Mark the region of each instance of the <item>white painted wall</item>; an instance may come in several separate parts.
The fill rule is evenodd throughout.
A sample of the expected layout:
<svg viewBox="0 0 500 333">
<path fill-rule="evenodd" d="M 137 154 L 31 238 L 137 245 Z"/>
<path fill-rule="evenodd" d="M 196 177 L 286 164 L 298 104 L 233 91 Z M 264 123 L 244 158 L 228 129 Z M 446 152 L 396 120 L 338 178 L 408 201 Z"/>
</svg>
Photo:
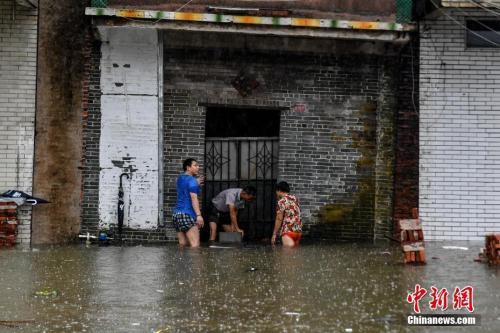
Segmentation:
<svg viewBox="0 0 500 333">
<path fill-rule="evenodd" d="M 19 6 L 15 10 L 13 0 L 0 0 L 0 194 L 10 189 L 18 189 L 31 194 L 32 190 L 33 158 L 36 84 L 37 13 Z M 23 205 L 19 212 L 18 243 L 30 244 L 31 222 L 31 207 Z"/>
<path fill-rule="evenodd" d="M 119 175 L 127 171 L 131 176 L 130 180 L 123 179 L 125 198 L 125 212 L 124 225 L 136 229 L 155 229 L 158 224 L 159 149 L 158 134 L 158 41 L 157 32 L 153 29 L 107 28 L 100 28 L 102 41 L 101 78 L 101 87 L 102 91 L 101 104 L 100 172 L 99 203 L 100 227 L 105 229 L 111 224 L 117 223 L 117 207 L 119 180 Z"/>
<path fill-rule="evenodd" d="M 442 15 L 439 19 L 423 21 L 421 26 L 420 85 L 420 186 L 419 210 L 427 240 L 484 240 L 484 234 L 500 231 L 500 49 L 467 49 L 465 43 L 465 29 L 448 17 Z M 488 13 L 483 10 L 472 10 L 463 9 L 445 12 L 465 26 L 464 15 L 478 18 L 488 18 Z"/>
</svg>

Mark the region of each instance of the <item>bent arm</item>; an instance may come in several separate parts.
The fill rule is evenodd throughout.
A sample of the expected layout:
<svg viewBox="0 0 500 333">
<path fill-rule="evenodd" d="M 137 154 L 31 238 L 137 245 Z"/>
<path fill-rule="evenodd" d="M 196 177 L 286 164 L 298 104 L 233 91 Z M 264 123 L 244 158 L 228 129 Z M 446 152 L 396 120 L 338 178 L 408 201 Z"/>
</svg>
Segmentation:
<svg viewBox="0 0 500 333">
<path fill-rule="evenodd" d="M 276 214 L 275 224 L 272 237 L 271 238 L 271 243 L 274 247 L 278 233 L 283 221 L 283 215 L 284 215 L 282 211 L 278 210 Z"/>
<path fill-rule="evenodd" d="M 202 216 L 201 213 L 198 197 L 196 193 L 192 193 L 191 191 L 190 195 L 193 209 L 195 212 L 197 216 L 196 219 L 196 223 L 197 223 L 199 228 L 202 228 L 204 225 L 204 221 Z"/>
<path fill-rule="evenodd" d="M 201 212 L 199 203 L 198 196 L 196 193 L 190 193 L 191 201 L 193 209 L 195 212 L 197 216 L 201 216 Z"/>
<path fill-rule="evenodd" d="M 239 229 L 237 220 L 238 210 L 235 206 L 230 204 L 229 206 L 229 210 L 231 225 L 235 230 L 237 230 Z"/>
<path fill-rule="evenodd" d="M 277 235 L 279 231 L 283 221 L 283 217 L 284 215 L 282 211 L 278 211 L 276 214 L 275 224 L 274 228 L 273 235 Z"/>
</svg>

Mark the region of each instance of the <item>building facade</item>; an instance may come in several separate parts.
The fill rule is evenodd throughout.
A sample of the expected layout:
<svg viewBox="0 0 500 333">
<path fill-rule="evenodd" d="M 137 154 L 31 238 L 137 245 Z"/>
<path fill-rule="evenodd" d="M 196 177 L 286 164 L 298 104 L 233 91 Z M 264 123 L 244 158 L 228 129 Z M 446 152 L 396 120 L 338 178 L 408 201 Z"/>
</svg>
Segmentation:
<svg viewBox="0 0 500 333">
<path fill-rule="evenodd" d="M 395 22 L 399 13 L 394 1 L 380 2 L 362 13 L 356 0 L 343 10 L 340 3 L 299 1 L 287 7 L 281 2 L 271 2 L 265 9 L 250 3 L 236 7 L 214 1 L 207 7 L 205 2 L 163 4 L 159 1 L 95 1 L 86 13 L 93 18 L 94 34 L 88 48 L 89 60 L 83 130 L 83 174 L 82 231 L 93 233 L 115 227 L 117 223 L 117 193 L 121 182 L 125 193 L 125 239 L 162 241 L 176 237 L 171 225 L 171 214 L 175 199 L 175 181 L 184 158 L 193 157 L 200 160 L 207 182 L 203 196 L 205 208 L 213 195 L 227 187 L 253 185 L 258 189 L 258 201 L 246 213 L 243 224 L 248 235 L 255 239 L 268 237 L 271 232 L 274 200 L 273 185 L 278 180 L 288 181 L 301 201 L 307 235 L 318 238 L 362 240 L 380 239 L 390 235 L 393 229 L 394 193 L 405 189 L 394 188 L 395 170 L 412 168 L 396 161 L 398 156 L 404 156 L 405 149 L 397 149 L 398 126 L 414 119 L 406 113 L 415 113 L 410 94 L 401 99 L 402 93 L 415 86 L 416 76 L 406 68 L 413 54 L 408 46 L 414 26 Z M 400 211 L 409 211 L 417 204 L 415 199 L 400 202 Z M 401 172 L 396 175 L 401 179 L 412 178 Z"/>
<path fill-rule="evenodd" d="M 497 218 L 500 208 L 499 178 L 500 170 L 500 28 L 499 12 L 500 3 L 496 1 L 480 2 L 476 4 L 471 1 L 434 1 L 436 8 L 422 20 L 420 28 L 420 122 L 420 213 L 427 239 L 440 240 L 482 240 L 487 233 L 500 232 L 500 223 Z"/>
<path fill-rule="evenodd" d="M 412 1 L 381 1 L 368 4 L 360 1 L 297 1 L 292 4 L 270 1 L 263 9 L 253 2 L 203 1 L 156 1 L 94 0 L 85 12 L 82 2 L 50 2 L 53 9 L 68 16 L 35 9 L 37 1 L 1 1 L 2 73 L 0 80 L 0 191 L 19 189 L 48 199 L 54 204 L 38 207 L 32 213 L 30 208 L 21 208 L 20 242 L 28 243 L 32 233 L 36 243 L 71 241 L 80 231 L 95 233 L 117 226 L 117 191 L 121 180 L 125 194 L 125 238 L 143 241 L 163 241 L 175 238 L 170 218 L 175 198 L 175 181 L 182 159 L 193 156 L 201 162 L 207 182 L 203 197 L 205 211 L 212 196 L 224 188 L 249 184 L 258 187 L 260 200 L 242 215 L 244 227 L 255 240 L 269 234 L 273 211 L 273 183 L 286 179 L 301 199 L 307 235 L 318 238 L 372 240 L 391 236 L 396 219 L 408 218 L 412 207 L 419 207 L 427 239 L 481 240 L 486 233 L 498 232 L 497 154 L 499 7 L 498 2 L 426 1 L 432 8 L 422 20 L 418 37 L 409 23 Z M 37 52 L 37 14 L 41 15 L 39 52 L 44 60 L 38 63 L 37 139 L 34 132 Z"/>
</svg>

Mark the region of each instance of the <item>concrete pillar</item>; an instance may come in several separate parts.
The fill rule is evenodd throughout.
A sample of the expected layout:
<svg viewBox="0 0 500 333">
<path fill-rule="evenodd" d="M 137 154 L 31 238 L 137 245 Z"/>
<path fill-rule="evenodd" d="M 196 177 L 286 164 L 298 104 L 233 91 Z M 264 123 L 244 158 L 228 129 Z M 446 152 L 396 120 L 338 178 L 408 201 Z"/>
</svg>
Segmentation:
<svg viewBox="0 0 500 333">
<path fill-rule="evenodd" d="M 33 209 L 32 232 L 32 244 L 49 244 L 64 243 L 70 241 L 78 234 L 80 225 L 80 209 L 81 177 L 79 169 L 81 156 L 81 131 L 82 83 L 84 68 L 83 57 L 84 41 L 88 25 L 87 19 L 84 15 L 85 1 L 77 0 L 39 0 L 39 11 L 37 95 L 34 176 L 34 195 L 50 200 L 51 204 L 38 206 Z"/>
</svg>

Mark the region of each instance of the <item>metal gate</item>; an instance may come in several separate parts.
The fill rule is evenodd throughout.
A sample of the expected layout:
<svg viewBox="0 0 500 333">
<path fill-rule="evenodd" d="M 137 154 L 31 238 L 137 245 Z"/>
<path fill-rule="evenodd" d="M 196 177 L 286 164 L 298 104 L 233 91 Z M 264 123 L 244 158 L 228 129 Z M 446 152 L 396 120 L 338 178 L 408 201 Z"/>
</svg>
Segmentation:
<svg viewBox="0 0 500 333">
<path fill-rule="evenodd" d="M 229 137 L 225 138 L 207 137 L 205 143 L 205 184 L 203 206 L 204 212 L 208 213 L 212 206 L 211 199 L 223 190 L 230 188 L 242 188 L 248 185 L 254 186 L 257 190 L 257 196 L 254 203 L 246 204 L 244 209 L 239 212 L 238 217 L 239 225 L 243 229 L 248 240 L 257 240 L 271 236 L 274 222 L 276 200 L 275 195 L 275 187 L 278 170 L 278 161 L 279 137 Z"/>
</svg>

